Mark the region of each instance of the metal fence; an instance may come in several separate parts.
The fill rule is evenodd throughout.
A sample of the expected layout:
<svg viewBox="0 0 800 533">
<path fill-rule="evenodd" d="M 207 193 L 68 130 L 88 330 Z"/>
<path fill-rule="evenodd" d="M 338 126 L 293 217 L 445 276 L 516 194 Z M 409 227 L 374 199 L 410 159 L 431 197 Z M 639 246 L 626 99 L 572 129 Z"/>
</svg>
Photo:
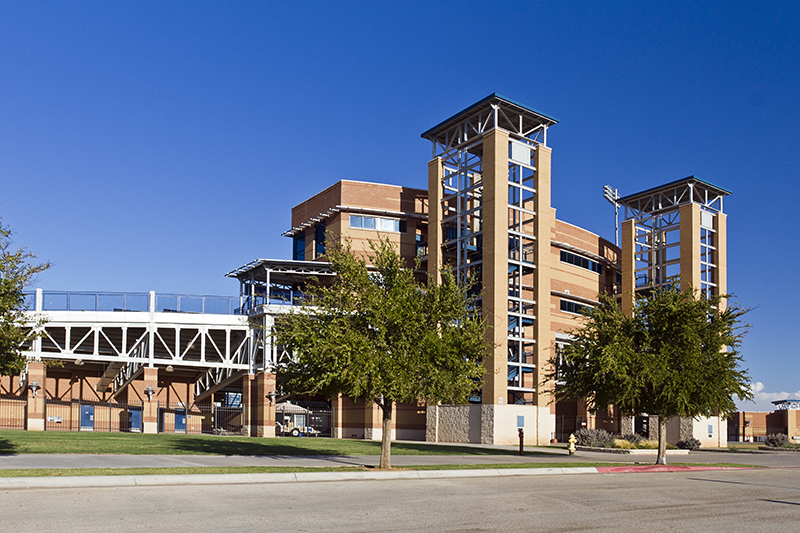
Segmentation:
<svg viewBox="0 0 800 533">
<path fill-rule="evenodd" d="M 314 428 L 315 432 L 312 436 L 325 437 L 333 437 L 333 415 L 332 410 L 329 404 L 325 402 L 301 401 L 297 401 L 296 404 L 309 410 L 308 421 L 308 425 Z"/>
<path fill-rule="evenodd" d="M 65 401 L 48 399 L 45 403 L 45 431 L 92 431 L 115 432 L 142 432 L 143 412 L 143 404 L 131 404 L 104 402 L 93 402 L 82 400 Z"/>
<path fill-rule="evenodd" d="M 7 430 L 24 430 L 25 426 L 27 402 L 26 399 L 22 399 L 18 396 L 0 396 L 0 429 Z"/>
<path fill-rule="evenodd" d="M 172 406 L 159 407 L 158 418 L 158 433 L 183 434 L 206 434 L 229 435 L 244 435 L 244 406 L 228 407 L 209 405 L 194 405 L 186 407 L 183 403 Z"/>
</svg>

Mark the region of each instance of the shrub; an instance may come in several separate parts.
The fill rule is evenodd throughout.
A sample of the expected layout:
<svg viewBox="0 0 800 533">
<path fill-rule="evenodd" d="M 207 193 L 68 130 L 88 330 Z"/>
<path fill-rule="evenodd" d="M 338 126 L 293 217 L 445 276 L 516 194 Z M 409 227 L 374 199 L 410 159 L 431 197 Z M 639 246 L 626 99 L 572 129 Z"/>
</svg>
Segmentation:
<svg viewBox="0 0 800 533">
<path fill-rule="evenodd" d="M 638 445 L 643 439 L 641 435 L 633 433 L 628 434 L 622 434 L 618 437 L 629 442 L 634 446 Z"/>
<path fill-rule="evenodd" d="M 764 441 L 765 445 L 769 447 L 775 447 L 777 448 L 786 446 L 789 442 L 789 437 L 785 434 L 771 434 L 767 435 Z"/>
<path fill-rule="evenodd" d="M 614 440 L 613 438 L 613 447 L 619 449 L 630 449 L 634 447 L 632 443 L 630 441 L 623 439 L 619 438 L 615 438 Z"/>
<path fill-rule="evenodd" d="M 578 445 L 590 447 L 604 447 L 608 448 L 613 447 L 614 436 L 606 430 L 600 429 L 582 429 L 575 432 L 575 436 L 577 440 Z"/>
<path fill-rule="evenodd" d="M 677 447 L 681 449 L 685 449 L 694 451 L 699 449 L 701 445 L 700 441 L 696 438 L 690 437 L 691 438 L 684 439 L 677 442 Z"/>
<path fill-rule="evenodd" d="M 658 441 L 650 440 L 646 439 L 642 439 L 637 445 L 636 448 L 641 449 L 657 449 L 658 447 Z"/>
</svg>

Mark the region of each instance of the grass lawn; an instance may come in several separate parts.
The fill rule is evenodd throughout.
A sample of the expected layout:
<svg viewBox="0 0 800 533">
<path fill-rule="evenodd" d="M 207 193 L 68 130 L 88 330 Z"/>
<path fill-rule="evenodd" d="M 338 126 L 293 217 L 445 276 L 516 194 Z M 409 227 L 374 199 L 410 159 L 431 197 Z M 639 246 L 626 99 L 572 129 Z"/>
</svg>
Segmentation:
<svg viewBox="0 0 800 533">
<path fill-rule="evenodd" d="M 318 438 L 262 438 L 197 435 L 142 434 L 130 433 L 0 431 L 0 454 L 106 454 L 129 455 L 314 455 L 380 455 L 380 442 L 361 440 Z M 405 442 L 392 444 L 392 455 L 518 455 L 518 451 L 453 445 L 437 445 Z M 546 451 L 527 451 L 526 455 L 549 455 Z"/>
<path fill-rule="evenodd" d="M 91 468 L 57 469 L 18 469 L 0 470 L 0 477 L 107 476 L 177 475 L 198 474 L 236 474 L 269 473 L 324 472 L 357 472 L 375 470 L 375 467 L 362 467 L 353 466 L 349 467 L 181 467 L 159 468 Z M 630 463 L 611 463 L 578 462 L 574 463 L 544 463 L 460 465 L 428 465 L 396 467 L 392 470 L 460 470 L 493 469 L 550 468 L 602 467 L 617 466 L 630 466 Z M 694 465 L 695 466 L 713 466 L 742 467 L 749 466 L 725 463 Z M 673 466 L 682 465 L 685 463 L 677 463 Z"/>
</svg>

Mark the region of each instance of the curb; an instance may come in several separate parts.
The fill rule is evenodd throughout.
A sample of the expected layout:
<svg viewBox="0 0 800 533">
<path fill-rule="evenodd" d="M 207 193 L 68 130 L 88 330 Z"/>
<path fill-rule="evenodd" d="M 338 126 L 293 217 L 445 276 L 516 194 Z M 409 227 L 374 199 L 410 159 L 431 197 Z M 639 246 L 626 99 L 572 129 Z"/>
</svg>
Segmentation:
<svg viewBox="0 0 800 533">
<path fill-rule="evenodd" d="M 244 474 L 197 474 L 175 475 L 110 476 L 21 477 L 17 478 L 0 478 L 0 489 L 12 490 L 17 489 L 131 487 L 198 485 L 215 485 L 345 481 L 412 479 L 438 479 L 582 474 L 646 473 L 651 472 L 674 472 L 746 469 L 741 467 L 722 467 L 651 465 L 638 465 L 618 467 L 533 468 L 519 469 L 432 470 L 409 470 L 362 472 L 308 472 L 286 473 Z"/>
</svg>

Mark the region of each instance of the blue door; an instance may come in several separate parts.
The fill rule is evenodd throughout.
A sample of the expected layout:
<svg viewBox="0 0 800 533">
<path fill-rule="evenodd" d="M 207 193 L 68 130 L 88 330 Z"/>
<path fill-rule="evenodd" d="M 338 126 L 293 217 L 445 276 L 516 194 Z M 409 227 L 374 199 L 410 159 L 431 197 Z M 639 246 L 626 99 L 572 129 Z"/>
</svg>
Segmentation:
<svg viewBox="0 0 800 533">
<path fill-rule="evenodd" d="M 129 408 L 129 430 L 132 432 L 142 432 L 142 408 Z"/>
<path fill-rule="evenodd" d="M 175 432 L 185 432 L 186 428 L 186 411 L 183 409 L 175 409 L 175 419 L 174 428 Z"/>
<path fill-rule="evenodd" d="M 94 429 L 94 405 L 81 405 L 81 430 L 88 430 L 90 431 Z"/>
</svg>

